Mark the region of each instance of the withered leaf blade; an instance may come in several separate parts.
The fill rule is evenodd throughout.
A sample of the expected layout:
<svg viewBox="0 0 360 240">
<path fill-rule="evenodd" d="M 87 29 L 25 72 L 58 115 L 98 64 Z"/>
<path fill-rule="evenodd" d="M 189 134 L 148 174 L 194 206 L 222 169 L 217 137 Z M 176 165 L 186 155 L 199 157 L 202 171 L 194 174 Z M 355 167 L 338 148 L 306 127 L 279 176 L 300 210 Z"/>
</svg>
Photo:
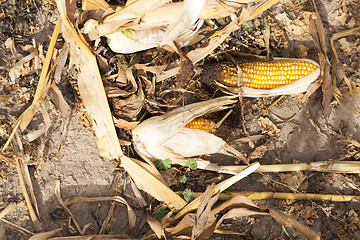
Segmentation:
<svg viewBox="0 0 360 240">
<path fill-rule="evenodd" d="M 97 63 L 96 58 L 82 36 L 78 34 L 70 22 L 66 12 L 65 1 L 58 0 L 57 5 L 62 18 L 64 18 L 63 35 L 70 48 L 70 57 L 80 71 L 77 78 L 78 82 L 79 90 L 83 103 L 87 111 L 93 122 L 93 128 L 98 139 L 97 143 L 99 152 L 101 156 L 107 159 L 118 159 L 123 155 L 117 137 L 114 124 L 107 99 Z"/>
<path fill-rule="evenodd" d="M 203 233 L 205 229 L 205 225 L 208 223 L 210 216 L 211 209 L 218 199 L 219 195 L 219 193 L 215 194 L 214 184 L 213 184 L 209 186 L 208 187 L 205 192 L 202 196 L 200 200 L 199 206 L 196 213 L 194 224 L 192 231 L 191 239 L 197 239 L 200 235 L 204 235 Z"/>
<path fill-rule="evenodd" d="M 39 219 L 39 214 L 37 201 L 35 197 L 35 193 L 34 192 L 32 183 L 28 169 L 28 167 L 24 162 L 23 158 L 27 157 L 26 155 L 16 158 L 17 164 L 17 170 L 19 177 L 20 183 L 22 190 L 28 209 L 31 219 L 36 229 L 39 230 L 42 228 L 41 223 Z"/>
<path fill-rule="evenodd" d="M 164 235 L 163 231 L 163 228 L 160 222 L 156 220 L 156 219 L 152 217 L 148 214 L 147 215 L 146 220 L 150 227 L 154 232 L 157 238 L 160 239 L 162 239 L 160 238 Z"/>
<path fill-rule="evenodd" d="M 328 47 L 328 42 L 323 24 L 321 18 L 320 14 L 317 8 L 316 4 L 314 0 L 311 1 L 311 2 L 315 11 L 315 17 L 314 15 L 311 19 L 310 17 L 310 33 L 314 39 L 319 45 L 320 46 L 320 50 L 325 54 L 327 53 Z"/>
<path fill-rule="evenodd" d="M 319 58 L 321 70 L 322 85 L 323 97 L 324 117 L 329 117 L 331 110 L 330 103 L 333 95 L 334 89 L 333 83 L 330 72 L 330 65 L 327 54 L 328 48 L 328 41 L 326 36 L 324 27 L 321 20 L 321 17 L 317 8 L 316 4 L 314 0 L 311 0 L 312 4 L 315 11 L 315 15 L 310 20 L 310 33 L 313 38 L 315 43 L 319 49 L 320 53 L 319 54 Z M 332 70 L 335 71 L 335 69 Z"/>
<path fill-rule="evenodd" d="M 166 203 L 169 208 L 174 208 L 175 210 L 179 210 L 187 204 L 186 201 L 179 196 L 168 187 L 164 182 L 157 170 L 149 165 L 139 161 L 122 156 L 121 160 L 121 164 L 126 170 L 130 175 L 136 184 L 138 188 L 148 193 L 152 196 L 158 200 Z"/>
<path fill-rule="evenodd" d="M 53 82 L 50 89 L 49 90 L 48 94 L 55 105 L 60 111 L 64 118 L 69 118 L 70 114 L 70 108 L 66 101 L 65 100 L 60 90 L 56 85 L 54 82 Z"/>
<path fill-rule="evenodd" d="M 320 234 L 314 231 L 314 230 L 307 226 L 299 222 L 294 218 L 286 214 L 273 209 L 269 209 L 269 212 L 272 217 L 278 222 L 288 227 L 292 228 L 308 237 L 309 239 L 314 240 L 320 240 Z"/>
<path fill-rule="evenodd" d="M 9 213 L 16 209 L 16 204 L 14 203 L 10 203 L 10 204 L 6 206 L 2 211 L 1 209 L 0 215 L 0 219 L 1 219 L 7 215 Z"/>
<path fill-rule="evenodd" d="M 320 53 L 319 56 L 320 62 L 320 66 L 322 66 L 323 67 L 322 72 L 322 78 L 323 80 L 322 85 L 323 97 L 324 117 L 329 117 L 329 116 L 331 112 L 331 108 L 330 104 L 332 99 L 334 89 L 333 82 L 331 76 L 330 69 L 330 65 L 326 60 L 326 56 L 322 53 Z"/>
</svg>

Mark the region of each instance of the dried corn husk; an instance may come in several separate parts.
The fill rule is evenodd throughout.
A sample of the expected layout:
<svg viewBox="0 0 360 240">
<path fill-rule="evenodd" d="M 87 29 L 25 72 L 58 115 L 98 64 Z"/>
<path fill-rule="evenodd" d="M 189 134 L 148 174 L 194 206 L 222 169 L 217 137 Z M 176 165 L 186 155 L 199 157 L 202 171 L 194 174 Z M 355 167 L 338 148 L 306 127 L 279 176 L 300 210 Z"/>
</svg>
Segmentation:
<svg viewBox="0 0 360 240">
<path fill-rule="evenodd" d="M 119 53 L 126 54 L 145 50 L 159 46 L 160 43 L 165 33 L 166 28 L 160 27 L 162 28 L 158 28 L 139 30 L 135 31 L 131 30 L 125 30 L 117 32 L 107 35 L 107 42 L 112 51 Z"/>
<path fill-rule="evenodd" d="M 140 156 L 147 160 L 170 159 L 175 163 L 184 165 L 189 157 L 199 156 L 216 153 L 220 153 L 240 158 L 241 154 L 231 147 L 222 139 L 210 133 L 205 132 L 198 129 L 192 129 L 184 127 L 195 118 L 211 112 L 218 111 L 228 108 L 237 101 L 234 96 L 227 96 L 192 104 L 177 108 L 163 115 L 150 118 L 138 125 L 133 131 L 133 142 L 135 149 Z"/>
<path fill-rule="evenodd" d="M 242 8 L 244 1 L 226 1 L 222 4 L 214 0 L 198 0 L 194 1 L 186 0 L 187 1 L 164 4 L 164 2 L 159 3 L 155 9 L 153 6 L 142 6 L 141 11 L 134 11 L 134 4 L 127 5 L 116 12 L 105 17 L 103 21 L 98 25 L 94 25 L 99 36 L 106 36 L 110 48 L 115 52 L 127 54 L 149 49 L 154 47 L 170 45 L 174 49 L 173 41 L 180 47 L 191 45 L 201 40 L 204 35 L 199 33 L 208 32 L 213 29 L 202 26 L 205 19 L 218 18 L 228 16 L 233 13 Z M 140 6 L 145 4 L 139 4 L 143 1 L 140 0 L 135 3 Z"/>
</svg>

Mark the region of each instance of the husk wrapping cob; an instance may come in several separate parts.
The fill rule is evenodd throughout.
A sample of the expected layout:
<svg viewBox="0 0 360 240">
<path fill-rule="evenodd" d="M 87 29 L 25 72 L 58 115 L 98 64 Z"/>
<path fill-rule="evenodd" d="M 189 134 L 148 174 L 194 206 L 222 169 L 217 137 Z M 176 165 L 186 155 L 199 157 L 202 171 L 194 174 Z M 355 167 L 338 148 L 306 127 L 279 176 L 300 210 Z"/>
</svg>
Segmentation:
<svg viewBox="0 0 360 240">
<path fill-rule="evenodd" d="M 225 96 L 202 102 L 192 104 L 177 108 L 160 116 L 152 117 L 144 121 L 135 128 L 132 133 L 134 146 L 137 153 L 143 158 L 149 160 L 169 159 L 178 164 L 185 165 L 188 158 L 191 157 L 216 153 L 220 153 L 240 158 L 243 156 L 236 150 L 230 146 L 222 139 L 212 134 L 199 129 L 189 128 L 189 127 L 194 119 L 203 115 L 209 113 L 226 109 L 236 102 L 235 96 Z M 206 123 L 202 120 L 196 120 L 199 122 Z"/>
<path fill-rule="evenodd" d="M 228 93 L 235 94 L 240 94 L 245 97 L 262 97 L 300 93 L 305 92 L 308 86 L 320 76 L 320 67 L 315 61 L 307 59 L 291 59 L 286 58 L 273 61 L 240 62 L 236 65 L 230 62 L 222 63 L 212 66 L 211 73 L 208 74 L 219 88 Z"/>
</svg>

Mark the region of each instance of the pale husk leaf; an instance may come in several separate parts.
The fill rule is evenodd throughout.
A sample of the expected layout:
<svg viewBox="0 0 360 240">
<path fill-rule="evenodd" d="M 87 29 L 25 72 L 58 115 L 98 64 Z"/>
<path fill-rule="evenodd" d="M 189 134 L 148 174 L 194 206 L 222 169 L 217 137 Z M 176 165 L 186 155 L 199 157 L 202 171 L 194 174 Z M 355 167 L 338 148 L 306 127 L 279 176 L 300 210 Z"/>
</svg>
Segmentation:
<svg viewBox="0 0 360 240">
<path fill-rule="evenodd" d="M 76 32 L 72 25 L 69 21 L 66 14 L 65 1 L 58 0 L 57 3 L 61 16 L 64 20 L 63 33 L 65 40 L 69 43 L 71 60 L 75 63 L 79 70 L 78 81 L 79 91 L 84 105 L 88 114 L 92 118 L 93 128 L 98 139 L 97 143 L 99 152 L 101 156 L 107 159 L 119 159 L 122 153 L 117 137 L 112 117 L 102 82 L 95 56 L 92 54 L 91 50 L 85 41 Z"/>
<path fill-rule="evenodd" d="M 165 45 L 170 43 L 176 40 L 180 34 L 189 29 L 192 28 L 195 23 L 199 18 L 202 10 L 205 4 L 205 0 L 184 0 L 183 5 L 181 9 L 169 25 L 162 39 L 161 44 L 161 45 Z"/>
</svg>

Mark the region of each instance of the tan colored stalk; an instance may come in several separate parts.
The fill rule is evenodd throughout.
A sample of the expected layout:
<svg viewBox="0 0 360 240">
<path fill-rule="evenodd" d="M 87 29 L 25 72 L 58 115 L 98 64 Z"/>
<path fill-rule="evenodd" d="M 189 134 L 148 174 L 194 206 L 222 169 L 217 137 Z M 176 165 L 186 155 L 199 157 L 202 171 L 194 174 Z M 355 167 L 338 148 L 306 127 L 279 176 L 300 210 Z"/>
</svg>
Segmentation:
<svg viewBox="0 0 360 240">
<path fill-rule="evenodd" d="M 220 193 L 219 200 L 228 200 L 236 196 L 245 196 L 250 199 L 258 199 L 256 200 L 265 199 L 276 199 L 309 200 L 313 200 L 330 201 L 339 202 L 358 201 L 360 200 L 360 196 L 352 195 L 344 195 L 322 194 L 300 193 L 290 193 L 268 192 L 256 192 L 245 191 L 241 192 Z M 202 192 L 194 192 L 193 195 L 194 198 L 201 196 Z M 178 192 L 179 195 L 182 195 L 182 192 Z"/>
</svg>

